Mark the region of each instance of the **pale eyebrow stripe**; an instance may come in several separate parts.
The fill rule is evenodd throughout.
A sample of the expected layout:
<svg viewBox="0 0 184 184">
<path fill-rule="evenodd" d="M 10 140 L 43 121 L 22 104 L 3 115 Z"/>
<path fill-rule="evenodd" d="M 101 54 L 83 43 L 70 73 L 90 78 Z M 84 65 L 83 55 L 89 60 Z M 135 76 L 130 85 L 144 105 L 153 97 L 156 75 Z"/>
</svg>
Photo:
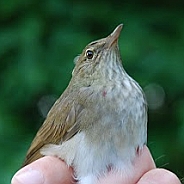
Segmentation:
<svg viewBox="0 0 184 184">
<path fill-rule="evenodd" d="M 95 42 L 92 42 L 88 45 L 90 46 L 95 44 L 99 42 L 97 41 L 93 41 Z"/>
</svg>

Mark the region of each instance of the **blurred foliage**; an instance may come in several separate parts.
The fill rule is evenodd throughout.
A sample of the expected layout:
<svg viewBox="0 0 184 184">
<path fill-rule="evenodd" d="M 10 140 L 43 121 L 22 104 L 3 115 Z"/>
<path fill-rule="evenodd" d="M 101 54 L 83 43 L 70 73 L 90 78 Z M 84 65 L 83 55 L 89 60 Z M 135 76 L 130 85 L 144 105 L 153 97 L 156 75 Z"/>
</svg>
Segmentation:
<svg viewBox="0 0 184 184">
<path fill-rule="evenodd" d="M 44 116 L 53 103 L 60 95 L 66 87 L 70 79 L 72 70 L 74 66 L 72 61 L 75 56 L 80 53 L 87 43 L 96 39 L 107 36 L 119 23 L 123 23 L 124 27 L 119 42 L 122 57 L 124 66 L 130 75 L 138 81 L 145 90 L 150 108 L 149 113 L 148 136 L 148 144 L 158 167 L 163 167 L 175 172 L 181 179 L 184 175 L 184 102 L 184 26 L 183 22 L 184 14 L 184 1 L 161 0 L 157 1 L 135 0 L 130 3 L 116 0 L 89 1 L 53 0 L 38 1 L 34 0 L 0 0 L 0 7 L 0 117 L 0 144 L 1 148 L 0 155 L 0 171 L 1 175 L 0 184 L 10 183 L 10 180 L 15 171 L 20 167 L 30 143 L 36 132 L 44 120 Z"/>
</svg>

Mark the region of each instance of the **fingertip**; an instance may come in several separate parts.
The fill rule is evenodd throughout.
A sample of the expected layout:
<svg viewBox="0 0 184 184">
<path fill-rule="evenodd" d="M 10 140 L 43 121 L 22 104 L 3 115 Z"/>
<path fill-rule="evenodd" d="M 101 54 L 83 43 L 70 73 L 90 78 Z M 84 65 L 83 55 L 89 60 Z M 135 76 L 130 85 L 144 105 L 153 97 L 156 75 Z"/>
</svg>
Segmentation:
<svg viewBox="0 0 184 184">
<path fill-rule="evenodd" d="M 25 184 L 23 183 L 30 184 L 53 184 L 51 183 L 58 184 L 68 184 L 72 183 L 73 178 L 72 175 L 72 169 L 67 166 L 63 161 L 58 158 L 50 156 L 46 156 L 42 158 L 41 158 L 30 164 L 21 169 L 16 173 L 12 179 L 11 184 Z"/>
<path fill-rule="evenodd" d="M 147 184 L 154 183 L 171 184 L 181 184 L 180 180 L 179 179 L 175 174 L 170 171 L 165 169 L 161 169 L 157 168 L 158 169 L 153 169 L 148 172 L 144 175 L 143 176 L 139 181 L 137 184 Z"/>
<path fill-rule="evenodd" d="M 135 182 L 133 183 L 136 183 L 140 178 L 142 176 L 150 170 L 155 169 L 156 167 L 153 159 L 149 150 L 147 146 L 144 146 L 141 152 L 137 156 L 135 160 L 134 161 L 134 172 L 133 170 L 134 177 L 133 177 Z"/>
<path fill-rule="evenodd" d="M 39 184 L 44 184 L 44 175 L 38 170 L 33 169 L 31 168 L 27 168 L 30 170 L 23 169 L 19 170 L 14 176 L 12 179 L 11 184 L 25 184 L 23 183 L 30 184 L 34 184 L 32 183 Z"/>
<path fill-rule="evenodd" d="M 149 170 L 156 168 L 154 161 L 150 152 L 147 146 L 145 145 L 142 150 L 141 152 L 142 153 L 138 155 L 135 160 L 134 163 L 135 168 L 136 168 L 140 170 L 144 170 L 146 172 Z"/>
</svg>

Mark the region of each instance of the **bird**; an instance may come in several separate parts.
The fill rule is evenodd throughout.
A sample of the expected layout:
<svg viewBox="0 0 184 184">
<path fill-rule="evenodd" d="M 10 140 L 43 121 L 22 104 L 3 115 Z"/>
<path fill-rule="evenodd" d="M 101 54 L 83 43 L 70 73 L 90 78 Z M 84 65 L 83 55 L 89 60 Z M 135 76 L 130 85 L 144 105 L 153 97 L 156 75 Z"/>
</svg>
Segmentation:
<svg viewBox="0 0 184 184">
<path fill-rule="evenodd" d="M 139 84 L 134 79 L 128 75 L 123 66 L 118 43 L 123 24 L 119 24 L 109 36 L 92 42 L 87 45 L 79 56 L 75 57 L 75 66 L 72 72 L 72 76 L 68 86 L 51 108 L 44 122 L 35 136 L 27 153 L 23 166 L 24 166 L 46 155 L 55 156 L 65 161 L 68 166 L 73 168 L 74 172 L 74 176 L 78 184 L 93 184 L 97 182 L 100 177 L 104 176 L 110 171 L 124 173 L 131 175 L 134 160 L 138 154 L 140 154 L 143 147 L 147 142 L 147 102 L 143 91 Z"/>
</svg>

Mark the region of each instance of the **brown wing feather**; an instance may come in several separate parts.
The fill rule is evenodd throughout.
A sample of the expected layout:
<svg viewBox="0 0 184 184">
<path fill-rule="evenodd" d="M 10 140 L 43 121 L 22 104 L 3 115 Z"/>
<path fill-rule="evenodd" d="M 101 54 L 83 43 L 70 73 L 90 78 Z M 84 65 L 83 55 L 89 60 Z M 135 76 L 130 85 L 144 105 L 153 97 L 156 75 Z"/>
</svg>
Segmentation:
<svg viewBox="0 0 184 184">
<path fill-rule="evenodd" d="M 80 130 L 80 126 L 78 122 L 76 120 L 77 116 L 79 115 L 83 108 L 82 106 L 78 105 L 75 104 L 74 101 L 68 100 L 70 98 L 62 98 L 62 95 L 56 102 L 51 109 L 45 121 L 37 133 L 27 153 L 26 158 L 23 165 L 24 166 L 44 156 L 40 154 L 40 149 L 45 145 L 50 143 L 54 144 L 58 144 L 62 141 L 65 141 L 69 139 L 73 136 Z"/>
</svg>

